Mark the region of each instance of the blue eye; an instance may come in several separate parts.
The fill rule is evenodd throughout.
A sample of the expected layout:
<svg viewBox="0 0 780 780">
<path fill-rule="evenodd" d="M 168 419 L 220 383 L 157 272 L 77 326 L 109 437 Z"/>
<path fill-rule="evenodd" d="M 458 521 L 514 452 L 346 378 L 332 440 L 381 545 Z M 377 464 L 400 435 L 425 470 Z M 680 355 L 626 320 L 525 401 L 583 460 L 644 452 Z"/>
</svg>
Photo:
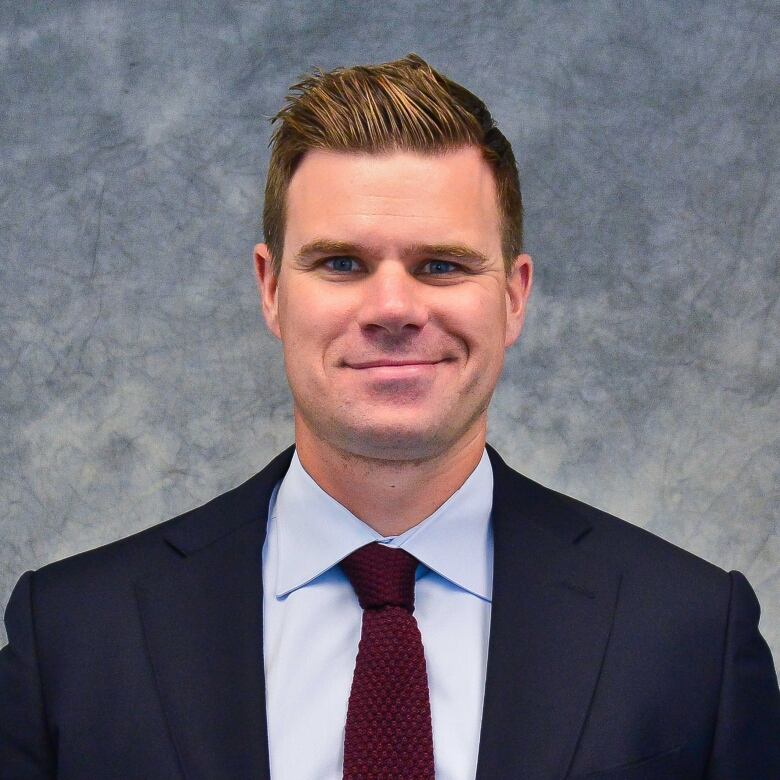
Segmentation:
<svg viewBox="0 0 780 780">
<path fill-rule="evenodd" d="M 448 274 L 455 270 L 456 267 L 454 263 L 443 260 L 433 260 L 426 263 L 426 267 L 429 267 L 431 274 L 436 275 Z"/>
<path fill-rule="evenodd" d="M 334 271 L 339 272 L 349 272 L 355 269 L 355 259 L 347 256 L 335 256 L 327 259 L 324 263 L 325 266 Z"/>
</svg>

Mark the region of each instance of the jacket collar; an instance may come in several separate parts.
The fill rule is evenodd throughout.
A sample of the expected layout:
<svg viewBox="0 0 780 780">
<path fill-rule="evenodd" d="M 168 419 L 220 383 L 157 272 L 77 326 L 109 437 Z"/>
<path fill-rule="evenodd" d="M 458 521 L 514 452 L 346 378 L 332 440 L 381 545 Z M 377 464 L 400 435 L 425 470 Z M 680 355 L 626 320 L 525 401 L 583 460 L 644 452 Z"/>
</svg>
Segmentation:
<svg viewBox="0 0 780 780">
<path fill-rule="evenodd" d="M 239 778 L 269 780 L 269 766 L 262 639 L 262 587 L 261 552 L 265 537 L 268 503 L 272 489 L 285 473 L 293 453 L 292 446 L 273 459 L 262 471 L 241 485 L 198 508 L 167 523 L 163 537 L 173 550 L 170 563 L 165 569 L 136 583 L 136 594 L 154 677 L 183 776 L 216 780 Z"/>
<path fill-rule="evenodd" d="M 492 448 L 488 449 L 494 471 L 493 531 L 495 556 L 492 613 L 477 778 L 487 780 L 497 777 L 519 777 L 536 780 L 566 776 L 593 697 L 614 616 L 621 574 L 591 551 L 585 552 L 581 543 L 594 531 L 580 503 L 540 485 L 510 469 Z"/>
</svg>

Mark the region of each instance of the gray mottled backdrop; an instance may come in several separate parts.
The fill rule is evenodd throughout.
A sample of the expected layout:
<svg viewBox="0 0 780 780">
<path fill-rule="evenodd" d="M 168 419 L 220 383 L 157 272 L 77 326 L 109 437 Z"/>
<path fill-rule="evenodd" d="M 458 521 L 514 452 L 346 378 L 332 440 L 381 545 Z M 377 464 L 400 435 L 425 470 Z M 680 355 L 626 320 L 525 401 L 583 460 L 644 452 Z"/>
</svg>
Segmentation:
<svg viewBox="0 0 780 780">
<path fill-rule="evenodd" d="M 778 190 L 778 9 L 771 2 L 510 2 L 480 3 L 242 2 L 155 3 L 93 2 L 28 3 L 17 0 L 0 9 L 0 220 L 1 344 L 0 607 L 21 572 L 147 527 L 204 502 L 249 477 L 292 439 L 291 410 L 278 344 L 264 331 L 251 265 L 251 245 L 262 237 L 259 220 L 272 116 L 290 84 L 311 68 L 384 61 L 415 51 L 484 98 L 517 152 L 526 204 L 528 250 L 536 260 L 537 277 L 525 334 L 511 352 L 492 409 L 490 439 L 511 464 L 539 481 L 612 512 L 728 569 L 745 572 L 763 603 L 762 631 L 780 656 L 780 543 L 778 539 L 778 263 L 780 194 Z"/>
</svg>

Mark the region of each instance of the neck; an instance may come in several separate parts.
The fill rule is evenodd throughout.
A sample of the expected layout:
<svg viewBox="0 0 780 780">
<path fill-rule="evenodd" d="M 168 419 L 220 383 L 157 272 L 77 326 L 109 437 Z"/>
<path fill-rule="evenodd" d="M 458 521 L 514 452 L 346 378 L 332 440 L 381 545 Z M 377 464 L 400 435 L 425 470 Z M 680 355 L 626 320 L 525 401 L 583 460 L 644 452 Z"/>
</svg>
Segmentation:
<svg viewBox="0 0 780 780">
<path fill-rule="evenodd" d="M 450 496 L 460 488 L 479 463 L 485 447 L 486 425 L 484 420 L 445 451 L 432 457 L 414 460 L 388 460 L 366 457 L 336 448 L 320 439 L 296 418 L 296 451 L 303 467 L 321 488 L 356 516 L 383 536 L 396 536 L 416 525 L 436 511 Z"/>
</svg>

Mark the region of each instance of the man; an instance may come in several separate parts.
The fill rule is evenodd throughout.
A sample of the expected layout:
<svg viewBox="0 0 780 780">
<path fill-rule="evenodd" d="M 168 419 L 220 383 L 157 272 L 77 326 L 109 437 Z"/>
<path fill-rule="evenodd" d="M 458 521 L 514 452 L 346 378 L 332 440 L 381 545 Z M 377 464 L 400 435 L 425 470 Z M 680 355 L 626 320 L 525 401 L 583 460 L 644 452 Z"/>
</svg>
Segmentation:
<svg viewBox="0 0 780 780">
<path fill-rule="evenodd" d="M 117 542 L 22 575 L 6 610 L 9 645 L 0 652 L 0 778 L 432 778 L 545 778 L 768 780 L 780 777 L 780 694 L 770 652 L 758 630 L 759 605 L 748 582 L 614 517 L 536 484 L 507 467 L 485 440 L 487 407 L 502 368 L 505 351 L 519 336 L 532 283 L 532 259 L 521 250 L 521 201 L 514 155 L 480 100 L 412 55 L 392 63 L 316 74 L 295 86 L 274 138 L 264 208 L 265 242 L 254 249 L 265 322 L 281 341 L 294 405 L 295 444 L 244 484 L 189 513 Z"/>
</svg>

